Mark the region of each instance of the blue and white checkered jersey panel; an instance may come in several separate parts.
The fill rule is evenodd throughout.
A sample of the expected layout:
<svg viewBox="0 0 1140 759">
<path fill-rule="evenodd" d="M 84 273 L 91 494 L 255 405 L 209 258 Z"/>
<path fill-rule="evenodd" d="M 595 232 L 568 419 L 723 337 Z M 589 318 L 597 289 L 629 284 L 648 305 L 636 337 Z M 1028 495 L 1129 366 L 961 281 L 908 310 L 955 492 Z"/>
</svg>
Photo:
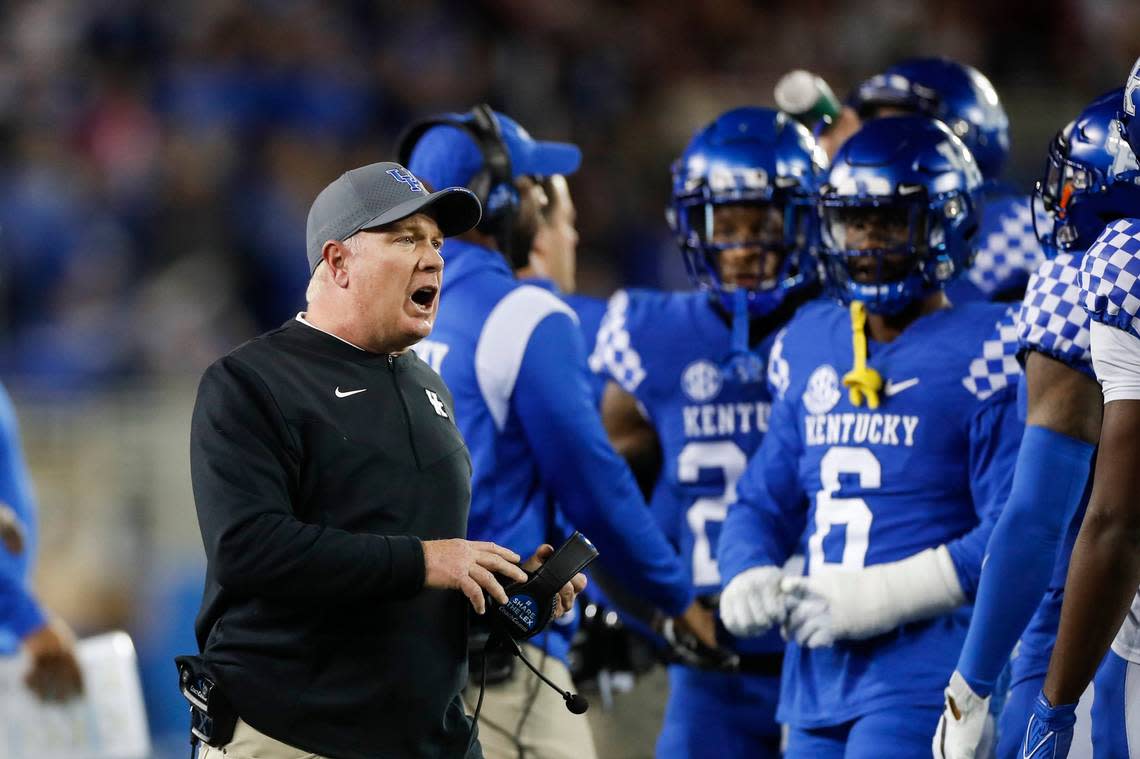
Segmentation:
<svg viewBox="0 0 1140 759">
<path fill-rule="evenodd" d="M 987 297 L 999 292 L 1012 289 L 1024 283 L 1046 257 L 1037 239 L 1034 226 L 1031 198 L 1023 195 L 1003 194 L 986 200 L 973 264 L 965 275 Z"/>
<path fill-rule="evenodd" d="M 1017 359 L 1018 346 L 1016 316 L 1013 307 L 1006 309 L 1001 319 L 995 323 L 993 334 L 983 341 L 981 354 L 969 363 L 967 376 L 962 379 L 963 386 L 980 400 L 984 400 L 996 392 L 1018 381 L 1022 369 Z"/>
<path fill-rule="evenodd" d="M 619 290 L 609 300 L 606 313 L 599 328 L 593 353 L 589 358 L 589 369 L 596 374 L 606 373 L 625 390 L 633 394 L 646 375 L 641 357 L 632 346 L 626 322 L 630 299 L 627 291 Z"/>
<path fill-rule="evenodd" d="M 1017 318 L 1017 332 L 1022 359 L 1031 350 L 1037 351 L 1088 375 L 1092 374 L 1090 347 L 1089 317 L 1082 306 L 1080 280 L 1080 258 L 1068 253 L 1062 253 L 1050 260 L 1046 260 L 1031 278 Z"/>
<path fill-rule="evenodd" d="M 1081 298 L 1084 308 L 1093 319 L 1129 332 L 1140 338 L 1140 219 L 1118 219 L 1107 226 L 1085 255 L 1080 276 Z"/>
</svg>

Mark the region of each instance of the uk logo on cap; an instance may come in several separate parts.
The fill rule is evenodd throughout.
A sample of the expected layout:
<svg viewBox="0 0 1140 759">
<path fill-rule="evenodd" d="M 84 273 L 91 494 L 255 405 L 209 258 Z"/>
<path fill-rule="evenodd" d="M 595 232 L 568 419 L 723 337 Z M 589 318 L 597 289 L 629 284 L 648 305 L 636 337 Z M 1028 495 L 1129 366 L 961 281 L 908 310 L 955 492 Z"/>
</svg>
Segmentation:
<svg viewBox="0 0 1140 759">
<path fill-rule="evenodd" d="M 411 172 L 403 168 L 393 168 L 386 172 L 398 181 L 408 185 L 410 190 L 415 193 L 420 194 L 425 192 L 423 185 Z"/>
</svg>

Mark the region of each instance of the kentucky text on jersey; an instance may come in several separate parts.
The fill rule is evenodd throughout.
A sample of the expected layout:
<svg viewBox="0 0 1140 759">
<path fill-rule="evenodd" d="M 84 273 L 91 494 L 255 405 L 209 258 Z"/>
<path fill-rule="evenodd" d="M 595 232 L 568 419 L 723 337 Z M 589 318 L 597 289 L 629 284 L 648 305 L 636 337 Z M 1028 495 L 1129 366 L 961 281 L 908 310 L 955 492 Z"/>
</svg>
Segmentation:
<svg viewBox="0 0 1140 759">
<path fill-rule="evenodd" d="M 767 431 L 770 412 L 770 404 L 766 402 L 754 402 L 750 403 L 734 403 L 687 405 L 682 408 L 685 436 L 691 439 L 727 436 L 731 436 L 738 433 L 748 435 L 754 431 L 762 433 Z"/>
<path fill-rule="evenodd" d="M 875 445 L 914 447 L 914 435 L 919 423 L 919 416 L 878 413 L 841 413 L 837 414 L 809 415 L 804 417 L 805 441 L 808 446 L 869 443 Z"/>
</svg>

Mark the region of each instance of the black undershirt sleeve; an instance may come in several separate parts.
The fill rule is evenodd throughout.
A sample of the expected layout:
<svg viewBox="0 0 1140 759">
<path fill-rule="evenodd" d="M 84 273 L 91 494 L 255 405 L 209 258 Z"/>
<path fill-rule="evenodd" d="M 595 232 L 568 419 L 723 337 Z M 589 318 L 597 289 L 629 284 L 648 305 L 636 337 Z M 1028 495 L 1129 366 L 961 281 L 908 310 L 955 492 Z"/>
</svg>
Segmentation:
<svg viewBox="0 0 1140 759">
<path fill-rule="evenodd" d="M 290 481 L 296 474 L 300 451 L 268 388 L 253 370 L 234 357 L 226 357 L 207 369 L 200 384 L 191 427 L 191 472 L 194 494 L 207 558 L 218 582 L 228 593 L 274 598 L 318 598 L 329 599 L 403 598 L 415 595 L 423 588 L 425 569 L 422 543 L 417 537 L 356 534 L 298 520 L 291 509 Z"/>
</svg>

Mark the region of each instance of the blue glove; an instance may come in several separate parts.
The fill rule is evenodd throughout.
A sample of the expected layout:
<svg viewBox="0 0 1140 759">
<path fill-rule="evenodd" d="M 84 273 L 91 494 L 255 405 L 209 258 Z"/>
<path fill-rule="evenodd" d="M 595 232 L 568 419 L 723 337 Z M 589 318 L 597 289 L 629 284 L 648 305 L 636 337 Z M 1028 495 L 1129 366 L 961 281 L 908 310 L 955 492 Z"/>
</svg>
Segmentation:
<svg viewBox="0 0 1140 759">
<path fill-rule="evenodd" d="M 1040 692 L 1035 700 L 1028 724 L 1022 747 L 1021 759 L 1066 759 L 1073 737 L 1076 702 L 1055 707 L 1050 704 L 1044 693 Z"/>
</svg>

